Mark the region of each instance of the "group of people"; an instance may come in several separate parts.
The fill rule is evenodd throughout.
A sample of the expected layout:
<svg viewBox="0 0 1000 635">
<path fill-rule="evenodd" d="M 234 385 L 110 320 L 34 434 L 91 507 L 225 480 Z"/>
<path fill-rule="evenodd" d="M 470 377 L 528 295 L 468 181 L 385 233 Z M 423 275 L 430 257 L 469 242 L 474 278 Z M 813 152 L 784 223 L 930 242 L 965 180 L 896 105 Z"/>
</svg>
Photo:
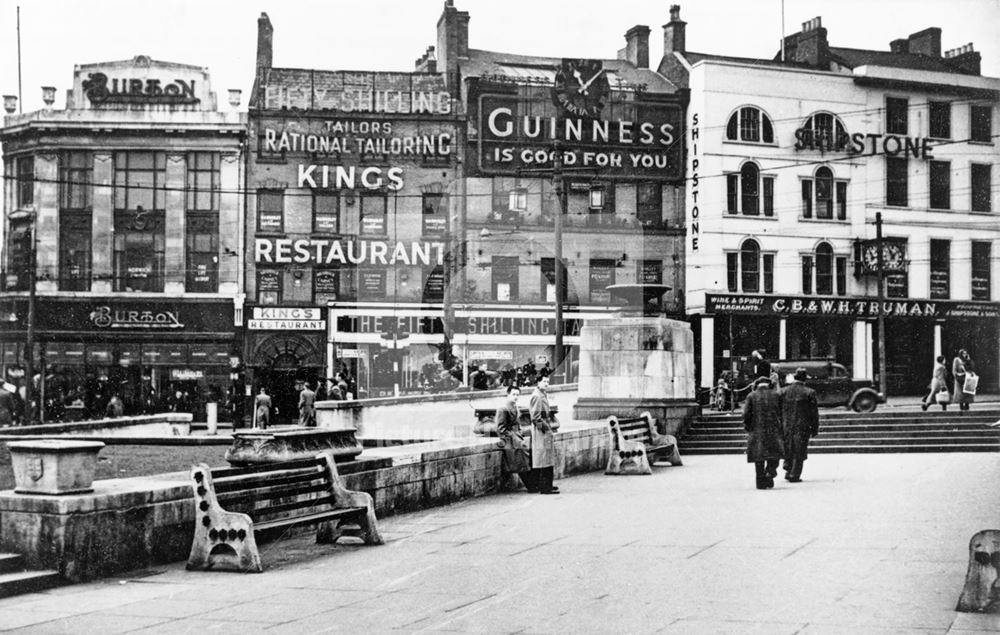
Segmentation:
<svg viewBox="0 0 1000 635">
<path fill-rule="evenodd" d="M 314 389 L 314 383 L 310 381 L 302 381 L 298 386 L 299 390 L 298 409 L 298 425 L 306 427 L 316 427 L 316 421 L 315 402 L 329 400 L 352 400 L 354 396 L 348 376 L 341 372 L 337 372 L 333 378 L 329 378 Z M 274 410 L 272 398 L 267 392 L 266 386 L 261 385 L 254 400 L 254 408 L 252 426 L 256 428 L 266 429 L 270 424 L 272 414 Z"/>
<path fill-rule="evenodd" d="M 500 440 L 498 444 L 502 450 L 502 466 L 505 473 L 517 473 L 528 492 L 550 495 L 559 493 L 559 488 L 553 485 L 555 460 L 554 433 L 558 428 L 558 423 L 553 416 L 547 394 L 549 380 L 547 376 L 538 379 L 531 396 L 528 409 L 531 425 L 529 444 L 521 431 L 519 402 L 520 388 L 515 384 L 508 384 L 505 406 L 497 410 L 495 419 Z"/>
<path fill-rule="evenodd" d="M 960 349 L 952 361 L 951 372 L 953 380 L 953 394 L 949 393 L 948 388 L 946 358 L 942 355 L 937 356 L 929 388 L 929 392 L 922 401 L 922 408 L 925 412 L 930 406 L 936 403 L 941 406 L 942 410 L 947 410 L 947 406 L 953 401 L 958 404 L 962 411 L 969 410 L 971 404 L 974 400 L 978 385 L 978 378 L 975 365 L 968 352 L 964 349 Z"/>
<path fill-rule="evenodd" d="M 744 429 L 748 432 L 747 447 L 747 460 L 755 465 L 756 483 L 757 490 L 773 488 L 780 461 L 784 459 L 785 480 L 794 483 L 800 482 L 804 462 L 808 455 L 809 440 L 819 432 L 819 416 L 816 392 L 802 383 L 808 378 L 805 368 L 798 368 L 794 374 L 794 381 L 779 393 L 775 389 L 770 376 L 761 376 L 754 381 L 753 390 L 747 397 L 743 412 Z"/>
</svg>

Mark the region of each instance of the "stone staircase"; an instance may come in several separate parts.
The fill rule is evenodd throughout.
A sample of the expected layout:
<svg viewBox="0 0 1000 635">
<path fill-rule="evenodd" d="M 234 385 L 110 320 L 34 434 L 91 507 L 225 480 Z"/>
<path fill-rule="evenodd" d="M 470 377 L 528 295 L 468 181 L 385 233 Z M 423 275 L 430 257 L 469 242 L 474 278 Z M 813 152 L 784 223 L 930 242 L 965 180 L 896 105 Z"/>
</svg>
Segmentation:
<svg viewBox="0 0 1000 635">
<path fill-rule="evenodd" d="M 938 409 L 925 412 L 916 409 L 894 410 L 882 409 L 872 413 L 861 414 L 843 410 L 821 410 L 820 433 L 810 441 L 809 453 L 892 453 L 915 452 L 1000 452 L 1000 427 L 990 427 L 1000 420 L 1000 407 L 991 404 L 960 413 L 954 406 L 943 412 Z M 734 414 L 706 411 L 679 441 L 681 455 L 738 454 L 744 453 L 746 436 L 739 411 Z"/>
<path fill-rule="evenodd" d="M 62 577 L 55 571 L 32 571 L 25 568 L 23 558 L 20 554 L 0 553 L 0 598 L 43 590 L 64 584 Z"/>
</svg>

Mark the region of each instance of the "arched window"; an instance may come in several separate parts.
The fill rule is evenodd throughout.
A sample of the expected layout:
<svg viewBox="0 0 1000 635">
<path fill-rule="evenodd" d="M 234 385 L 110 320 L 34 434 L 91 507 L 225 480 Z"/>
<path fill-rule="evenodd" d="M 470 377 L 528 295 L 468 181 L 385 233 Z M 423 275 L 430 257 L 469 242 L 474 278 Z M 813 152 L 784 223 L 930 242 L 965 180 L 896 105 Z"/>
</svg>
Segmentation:
<svg viewBox="0 0 1000 635">
<path fill-rule="evenodd" d="M 774 140 L 773 126 L 769 117 L 761 110 L 754 106 L 743 106 L 733 113 L 728 121 L 726 137 L 729 140 L 773 144 Z"/>
<path fill-rule="evenodd" d="M 816 293 L 822 295 L 833 295 L 833 248 L 827 243 L 821 243 L 816 250 Z"/>
<path fill-rule="evenodd" d="M 745 240 L 741 247 L 740 254 L 740 263 L 742 290 L 746 292 L 759 292 L 759 271 L 760 249 L 758 243 L 754 240 Z"/>
<path fill-rule="evenodd" d="M 849 142 L 849 136 L 844 125 L 839 118 L 831 113 L 819 112 L 808 117 L 802 125 L 803 134 L 797 134 L 797 149 L 813 149 L 823 151 L 842 151 L 846 149 Z"/>
<path fill-rule="evenodd" d="M 739 251 L 728 252 L 726 256 L 727 260 L 727 270 L 728 290 L 732 292 L 742 291 L 748 293 L 773 293 L 773 276 L 774 254 L 762 253 L 759 243 L 753 239 L 746 239 L 740 246 Z"/>
<path fill-rule="evenodd" d="M 802 218 L 814 218 L 824 220 L 847 220 L 847 180 L 836 180 L 832 171 L 828 166 L 820 166 L 815 172 L 812 178 L 802 179 Z"/>
<path fill-rule="evenodd" d="M 727 198 L 728 210 L 730 214 L 756 215 L 773 216 L 774 210 L 773 202 L 774 194 L 774 175 L 762 175 L 759 168 L 755 163 L 748 161 L 742 165 L 739 172 L 727 174 Z"/>
<path fill-rule="evenodd" d="M 846 281 L 847 257 L 836 255 L 831 245 L 826 242 L 822 242 L 816 246 L 815 251 L 802 256 L 802 285 L 804 294 L 812 294 L 814 288 L 817 295 L 846 295 Z"/>
</svg>

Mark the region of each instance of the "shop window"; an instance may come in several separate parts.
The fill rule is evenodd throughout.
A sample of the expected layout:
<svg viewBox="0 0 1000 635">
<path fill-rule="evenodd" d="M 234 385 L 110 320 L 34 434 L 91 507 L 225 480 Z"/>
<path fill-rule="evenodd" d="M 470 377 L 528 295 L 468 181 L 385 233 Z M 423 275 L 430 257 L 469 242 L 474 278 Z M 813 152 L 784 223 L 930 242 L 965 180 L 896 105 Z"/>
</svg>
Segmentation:
<svg viewBox="0 0 1000 635">
<path fill-rule="evenodd" d="M 283 283 L 281 270 L 277 269 L 257 269 L 256 277 L 257 303 L 261 305 L 279 305 L 282 301 Z"/>
<path fill-rule="evenodd" d="M 950 209 L 950 161 L 929 161 L 930 197 L 930 209 Z"/>
<path fill-rule="evenodd" d="M 807 132 L 806 138 L 801 140 L 806 147 L 823 151 L 832 150 L 841 150 L 845 148 L 848 142 L 848 136 L 844 125 L 839 118 L 830 113 L 821 112 L 811 115 L 803 124 L 801 128 Z"/>
<path fill-rule="evenodd" d="M 764 216 L 771 217 L 774 213 L 773 199 L 774 193 L 774 177 L 769 175 L 762 175 L 754 162 L 747 162 L 741 168 L 740 173 L 727 173 L 727 204 L 729 213 L 757 216 L 763 211 Z"/>
<path fill-rule="evenodd" d="M 263 189 L 257 191 L 257 233 L 282 233 L 284 229 L 284 191 L 277 189 Z"/>
<path fill-rule="evenodd" d="M 166 152 L 123 151 L 114 153 L 115 210 L 122 211 L 127 210 L 132 211 L 140 209 L 161 212 L 165 209 Z"/>
<path fill-rule="evenodd" d="M 991 300 L 991 243 L 982 241 L 972 241 L 972 263 L 971 300 L 987 301 Z"/>
<path fill-rule="evenodd" d="M 59 160 L 59 176 L 60 210 L 86 211 L 91 209 L 91 190 L 93 159 L 91 152 L 79 151 L 66 151 L 61 153 Z"/>
<path fill-rule="evenodd" d="M 541 278 L 541 293 L 545 302 L 550 302 L 554 303 L 556 299 L 556 283 L 555 258 L 542 258 L 540 262 Z M 564 303 L 567 299 L 567 293 L 568 289 L 567 285 L 568 275 L 565 260 L 562 260 L 562 272 L 561 298 Z"/>
<path fill-rule="evenodd" d="M 362 268 L 357 270 L 358 282 L 358 291 L 357 295 L 359 300 L 385 300 L 387 296 L 386 288 L 386 283 L 387 273 L 385 269 Z"/>
<path fill-rule="evenodd" d="M 113 255 L 114 291 L 137 292 L 162 292 L 164 287 L 164 258 L 165 248 L 164 211 L 146 211 L 141 205 L 134 211 L 116 211 L 114 223 L 114 251 Z"/>
<path fill-rule="evenodd" d="M 491 278 L 492 300 L 507 302 L 517 301 L 518 295 L 519 259 L 515 256 L 492 256 Z"/>
<path fill-rule="evenodd" d="M 589 265 L 589 299 L 592 304 L 609 304 L 611 300 L 611 295 L 607 288 L 609 286 L 615 284 L 616 261 L 612 259 L 591 259 Z"/>
<path fill-rule="evenodd" d="M 977 212 L 991 212 L 992 187 L 991 164 L 980 164 L 972 163 L 971 166 L 971 210 Z"/>
<path fill-rule="evenodd" d="M 902 206 L 904 207 L 908 205 L 908 162 L 905 158 L 893 157 L 886 157 L 886 204 L 890 206 Z"/>
<path fill-rule="evenodd" d="M 15 206 L 19 209 L 31 206 L 34 202 L 34 185 L 35 181 L 34 172 L 34 156 L 15 158 L 16 170 Z"/>
<path fill-rule="evenodd" d="M 187 211 L 219 211 L 220 184 L 220 152 L 192 152 L 187 154 Z"/>
<path fill-rule="evenodd" d="M 732 114 L 728 122 L 726 136 L 727 140 L 773 144 L 774 140 L 773 128 L 770 118 L 758 108 L 753 106 L 744 106 Z"/>
<path fill-rule="evenodd" d="M 439 264 L 434 266 L 425 266 L 422 270 L 422 299 L 426 302 L 440 302 L 444 300 L 445 290 L 445 275 L 444 267 Z"/>
<path fill-rule="evenodd" d="M 644 226 L 651 226 L 660 225 L 662 218 L 662 187 L 660 183 L 656 182 L 638 182 L 636 185 L 636 192 L 637 198 L 636 202 L 637 218 L 640 224 Z"/>
<path fill-rule="evenodd" d="M 363 193 L 360 197 L 360 234 L 364 236 L 385 236 L 387 232 L 387 195 L 380 193 Z"/>
<path fill-rule="evenodd" d="M 951 139 L 951 104 L 948 102 L 941 102 L 931 101 L 929 104 L 929 136 L 938 139 Z"/>
<path fill-rule="evenodd" d="M 992 130 L 992 110 L 991 106 L 979 105 L 972 105 L 970 108 L 970 140 L 976 142 L 989 143 L 993 143 Z"/>
<path fill-rule="evenodd" d="M 312 232 L 318 234 L 337 234 L 339 230 L 340 208 L 340 197 L 338 193 L 318 193 L 314 192 L 312 195 L 312 209 L 313 215 Z"/>
<path fill-rule="evenodd" d="M 908 134 L 908 99 L 902 98 L 886 97 L 886 132 L 889 134 L 897 134 L 904 135 Z"/>
<path fill-rule="evenodd" d="M 208 212 L 189 212 L 186 221 L 186 281 L 185 288 L 187 292 L 212 293 L 217 292 L 218 288 L 219 234 L 218 213 Z"/>
<path fill-rule="evenodd" d="M 847 181 L 836 181 L 832 171 L 829 167 L 821 166 L 816 171 L 813 179 L 803 179 L 801 184 L 802 196 L 802 212 L 803 218 L 815 218 L 821 220 L 846 220 Z"/>
<path fill-rule="evenodd" d="M 426 193 L 422 195 L 422 235 L 426 237 L 440 237 L 445 235 L 447 230 L 447 210 L 446 199 L 444 195 L 440 193 Z"/>
<path fill-rule="evenodd" d="M 755 239 L 747 239 L 742 243 L 739 252 L 731 252 L 726 254 L 727 266 L 727 286 L 730 291 L 735 292 L 740 291 L 748 293 L 773 293 L 773 283 L 774 254 L 762 253 L 759 245 Z"/>
<path fill-rule="evenodd" d="M 91 287 L 92 243 L 92 216 L 90 212 L 73 212 L 61 211 L 59 218 L 59 290 L 64 291 L 89 291 Z"/>
<path fill-rule="evenodd" d="M 931 239 L 930 244 L 930 299 L 948 299 L 950 295 L 950 240 Z"/>
</svg>

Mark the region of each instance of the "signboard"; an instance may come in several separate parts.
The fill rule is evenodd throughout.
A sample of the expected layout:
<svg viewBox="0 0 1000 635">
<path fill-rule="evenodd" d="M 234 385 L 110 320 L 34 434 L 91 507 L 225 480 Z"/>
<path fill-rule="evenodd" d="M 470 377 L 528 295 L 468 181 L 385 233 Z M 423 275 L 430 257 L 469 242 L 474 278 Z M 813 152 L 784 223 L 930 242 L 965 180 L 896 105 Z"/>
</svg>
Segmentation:
<svg viewBox="0 0 1000 635">
<path fill-rule="evenodd" d="M 314 283 L 314 288 L 315 294 L 330 296 L 335 300 L 339 290 L 338 271 L 328 271 L 313 269 Z"/>
<path fill-rule="evenodd" d="M 253 307 L 253 317 L 248 322 L 248 329 L 253 330 L 325 330 L 326 324 L 322 317 L 322 309 L 305 307 Z"/>
<path fill-rule="evenodd" d="M 662 261 L 656 260 L 643 260 L 640 262 L 639 281 L 645 284 L 663 284 L 662 276 L 663 272 L 662 265 Z"/>
<path fill-rule="evenodd" d="M 877 317 L 880 307 L 884 315 L 896 317 L 931 317 L 935 318 L 964 317 L 1000 318 L 1000 303 L 905 299 L 899 300 L 886 300 L 881 303 L 874 299 L 772 296 L 725 294 L 726 295 L 706 294 L 706 313 L 775 316 L 801 315 L 810 316 L 837 316 L 859 318 Z"/>
<path fill-rule="evenodd" d="M 445 86 L 443 77 L 437 74 L 415 73 L 343 71 L 300 71 L 293 69 L 271 69 L 263 88 L 264 108 L 268 110 L 308 110 L 353 113 L 449 115 L 453 110 L 451 97 Z"/>
<path fill-rule="evenodd" d="M 223 333 L 232 336 L 234 306 L 232 301 L 202 301 L 152 298 L 144 299 L 124 299 L 110 298 L 98 299 L 39 297 L 36 301 L 36 330 L 42 333 L 96 333 L 112 339 L 118 334 L 153 333 Z M 27 300 L 14 302 L 13 308 L 19 319 L 16 324 L 26 324 Z"/>
<path fill-rule="evenodd" d="M 257 288 L 258 292 L 280 292 L 281 288 L 280 277 L 280 272 L 275 270 L 257 270 Z"/>
<path fill-rule="evenodd" d="M 947 298 L 950 293 L 950 278 L 948 270 L 932 270 L 930 276 L 930 296 L 933 298 Z"/>
<path fill-rule="evenodd" d="M 110 77 L 103 72 L 89 73 L 82 83 L 84 94 L 93 105 L 107 104 L 145 103 L 150 104 L 196 104 L 200 101 L 196 94 L 196 79 L 141 78 L 137 77 L 115 76 Z"/>
<path fill-rule="evenodd" d="M 454 131 L 448 124 L 405 125 L 400 122 L 357 119 L 328 119 L 322 120 L 272 119 L 260 122 L 257 135 L 258 152 L 262 155 L 287 156 L 302 155 L 346 159 L 350 158 L 395 157 L 410 160 L 448 161 L 454 155 Z"/>
<path fill-rule="evenodd" d="M 174 368 L 170 370 L 170 379 L 176 381 L 191 381 L 205 378 L 205 372 L 202 370 L 182 368 L 180 369 Z"/>
<path fill-rule="evenodd" d="M 442 265 L 444 261 L 444 244 L 440 242 L 390 242 L 382 240 L 327 239 L 321 238 L 299 239 L 255 237 L 254 262 L 260 264 L 300 264 L 311 263 L 315 265 L 360 265 L 364 264 L 377 265 Z M 276 291 L 280 289 L 275 281 L 275 287 L 261 290 Z M 380 219 L 384 228 L 384 215 L 374 219 Z"/>
<path fill-rule="evenodd" d="M 509 350 L 469 350 L 469 358 L 477 360 L 513 360 L 513 352 Z"/>
<path fill-rule="evenodd" d="M 361 270 L 359 274 L 360 281 L 359 286 L 359 290 L 364 297 L 384 299 L 386 291 L 386 274 L 385 270 Z"/>
<path fill-rule="evenodd" d="M 339 359 L 366 359 L 365 351 L 354 349 L 348 349 L 338 348 L 336 351 L 336 357 Z"/>
<path fill-rule="evenodd" d="M 597 303 L 606 303 L 610 302 L 611 297 L 606 288 L 615 283 L 615 266 L 614 261 L 609 260 L 605 261 L 592 261 L 590 267 L 590 301 Z"/>
</svg>

